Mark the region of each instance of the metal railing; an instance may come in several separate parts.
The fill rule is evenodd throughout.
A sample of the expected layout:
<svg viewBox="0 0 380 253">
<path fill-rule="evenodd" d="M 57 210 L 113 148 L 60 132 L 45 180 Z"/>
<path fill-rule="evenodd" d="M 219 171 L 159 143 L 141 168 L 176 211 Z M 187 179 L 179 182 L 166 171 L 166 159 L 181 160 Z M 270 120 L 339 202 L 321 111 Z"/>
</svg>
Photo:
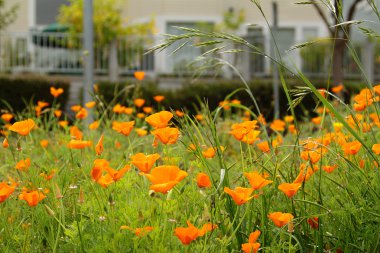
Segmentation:
<svg viewBox="0 0 380 253">
<path fill-rule="evenodd" d="M 82 39 L 81 35 L 74 37 L 66 33 L 29 32 L 21 33 L 0 33 L 0 72 L 30 72 L 66 74 L 79 74 L 83 72 L 83 60 Z M 155 61 L 159 65 L 161 73 L 174 74 L 180 69 L 184 73 L 188 72 L 193 73 L 194 69 L 186 69 L 187 64 L 176 64 L 170 67 L 170 61 L 175 62 L 167 57 L 176 57 L 176 59 L 186 59 L 186 62 L 190 62 L 197 56 L 195 52 L 200 55 L 201 52 L 195 51 L 184 52 L 182 56 L 174 55 L 170 56 L 170 50 L 159 55 L 158 53 L 145 54 L 146 51 L 158 42 L 158 37 L 123 37 L 117 39 L 115 44 L 117 52 L 118 75 L 130 74 L 137 70 L 156 72 Z M 328 76 L 331 70 L 331 44 L 322 45 L 317 44 L 289 52 L 284 51 L 283 58 L 290 66 L 295 65 L 308 76 L 322 78 Z M 238 69 L 249 72 L 247 77 L 252 78 L 271 75 L 271 64 L 269 59 L 260 54 L 251 54 L 235 57 L 233 62 L 236 62 Z M 110 45 L 100 46 L 95 44 L 95 74 L 109 74 L 110 56 Z M 362 73 L 348 52 L 344 59 L 344 72 L 346 77 L 353 78 L 360 78 Z M 245 38 L 262 51 L 271 54 L 271 42 L 262 36 L 249 36 Z M 373 68 L 375 80 L 380 80 L 380 45 L 375 45 Z M 364 57 L 362 52 L 366 47 L 358 45 L 356 51 L 359 57 Z M 181 49 L 176 53 L 181 55 Z"/>
<path fill-rule="evenodd" d="M 70 36 L 66 33 L 27 32 L 25 33 L 0 33 L 0 71 L 5 72 L 35 72 L 50 73 L 77 74 L 83 72 L 83 59 L 82 40 L 82 36 Z M 152 46 L 154 42 L 154 38 L 148 37 L 135 37 L 131 38 L 121 38 L 117 39 L 117 51 L 119 70 L 119 74 L 123 75 L 138 70 L 153 71 L 154 67 L 154 58 L 153 54 L 144 54 L 148 48 Z M 108 74 L 110 49 L 109 46 L 97 46 L 95 42 L 95 73 L 100 74 Z"/>
</svg>

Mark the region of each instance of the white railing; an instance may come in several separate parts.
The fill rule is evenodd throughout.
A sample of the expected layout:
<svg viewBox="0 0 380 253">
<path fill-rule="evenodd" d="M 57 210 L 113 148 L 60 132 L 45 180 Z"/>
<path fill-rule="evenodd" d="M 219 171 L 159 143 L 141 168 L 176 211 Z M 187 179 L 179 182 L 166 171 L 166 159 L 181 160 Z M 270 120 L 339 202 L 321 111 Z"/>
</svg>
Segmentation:
<svg viewBox="0 0 380 253">
<path fill-rule="evenodd" d="M 81 35 L 74 37 L 64 33 L 31 32 L 19 33 L 0 33 L 0 72 L 33 72 L 67 74 L 79 74 L 83 72 L 83 60 L 82 39 Z M 144 54 L 147 50 L 159 42 L 158 37 L 124 37 L 109 45 L 115 45 L 117 54 L 118 75 L 130 74 L 137 70 L 141 70 L 158 74 L 184 74 L 193 73 L 195 69 L 189 69 L 186 63 L 191 62 L 201 51 L 187 50 L 179 50 L 176 54 L 169 56 L 174 49 L 170 48 L 162 53 Z M 295 65 L 310 77 L 316 77 L 320 78 L 327 77 L 331 69 L 331 52 L 328 46 L 315 45 L 315 46 L 283 53 L 283 60 L 291 66 Z M 234 57 L 231 63 L 235 63 L 240 71 L 248 73 L 244 77 L 251 78 L 271 75 L 271 65 L 269 59 L 259 54 L 247 54 Z M 95 46 L 95 74 L 109 74 L 111 47 L 107 46 Z M 351 78 L 360 78 L 362 73 L 348 53 L 344 61 L 344 68 L 345 76 Z M 263 37 L 245 37 L 248 41 L 264 52 L 271 54 L 270 40 Z M 375 80 L 380 80 L 380 45 L 375 45 L 373 65 L 373 75 Z M 362 52 L 366 50 L 365 46 L 358 46 L 357 51 L 363 62 L 367 60 Z M 184 63 L 177 61 L 181 58 Z"/>
</svg>

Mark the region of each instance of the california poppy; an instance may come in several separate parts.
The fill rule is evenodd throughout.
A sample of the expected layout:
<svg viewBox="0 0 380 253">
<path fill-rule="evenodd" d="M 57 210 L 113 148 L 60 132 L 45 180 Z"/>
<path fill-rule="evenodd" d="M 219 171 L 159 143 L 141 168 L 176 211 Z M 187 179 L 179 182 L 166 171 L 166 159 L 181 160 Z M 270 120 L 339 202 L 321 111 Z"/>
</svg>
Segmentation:
<svg viewBox="0 0 380 253">
<path fill-rule="evenodd" d="M 77 140 L 81 140 L 83 138 L 83 134 L 77 126 L 74 126 L 70 127 L 70 131 L 69 129 L 70 135 L 71 137 L 76 139 Z"/>
<path fill-rule="evenodd" d="M 257 231 L 252 232 L 249 237 L 248 243 L 242 244 L 242 251 L 245 253 L 256 253 L 260 247 L 261 245 L 261 244 L 256 242 L 261 233 L 259 230 L 255 230 Z"/>
<path fill-rule="evenodd" d="M 325 165 L 327 166 L 322 166 L 322 169 L 328 173 L 332 173 L 338 166 L 339 165 Z"/>
<path fill-rule="evenodd" d="M 175 112 L 178 117 L 183 117 L 184 116 L 184 112 L 179 110 L 176 110 Z"/>
<path fill-rule="evenodd" d="M 40 173 L 41 178 L 42 177 L 47 181 L 51 180 L 54 176 L 56 172 L 56 171 L 54 168 L 53 171 L 52 169 L 48 175 L 46 172 L 44 172 Z"/>
<path fill-rule="evenodd" d="M 151 174 L 144 174 L 152 184 L 150 188 L 152 190 L 156 192 L 160 192 L 165 194 L 170 190 L 184 178 L 188 175 L 185 171 L 181 170 L 176 166 L 169 166 L 163 165 L 165 166 L 159 166 L 152 169 Z"/>
<path fill-rule="evenodd" d="M 153 127 L 156 128 L 162 128 L 167 127 L 169 122 L 173 116 L 173 115 L 171 112 L 167 111 L 160 111 L 160 112 L 152 114 L 145 119 L 145 121 Z"/>
<path fill-rule="evenodd" d="M 18 170 L 24 171 L 28 171 L 29 168 L 31 164 L 31 159 L 29 158 L 25 158 L 27 159 L 23 159 L 18 162 L 17 163 L 15 167 Z"/>
<path fill-rule="evenodd" d="M 354 155 L 358 153 L 362 145 L 359 141 L 352 141 L 354 142 L 349 142 L 343 145 L 343 150 L 345 154 L 346 155 Z"/>
<path fill-rule="evenodd" d="M 1 115 L 1 117 L 4 121 L 9 123 L 14 116 L 12 114 L 8 113 L 5 113 Z"/>
<path fill-rule="evenodd" d="M 70 141 L 67 146 L 69 147 L 67 148 L 74 149 L 84 149 L 84 148 L 92 146 L 92 142 L 91 141 L 75 140 L 70 140 Z"/>
<path fill-rule="evenodd" d="M 131 167 L 129 165 L 125 165 L 124 167 L 119 170 L 116 170 L 112 168 L 107 166 L 104 168 L 111 177 L 115 182 L 121 179 L 127 171 L 129 171 Z"/>
<path fill-rule="evenodd" d="M 59 121 L 58 124 L 62 127 L 64 128 L 67 127 L 69 122 L 67 121 Z"/>
<path fill-rule="evenodd" d="M 204 157 L 209 159 L 214 157 L 216 152 L 216 148 L 210 147 L 212 148 L 207 148 L 206 150 L 202 151 L 202 153 Z"/>
<path fill-rule="evenodd" d="M 74 112 L 79 112 L 81 110 L 82 106 L 80 105 L 73 105 L 73 107 L 72 105 L 70 109 Z"/>
<path fill-rule="evenodd" d="M 95 121 L 90 124 L 89 125 L 89 129 L 92 130 L 96 130 L 99 126 L 99 121 Z"/>
<path fill-rule="evenodd" d="M 123 111 L 125 114 L 130 115 L 133 113 L 133 108 L 129 107 L 125 107 Z"/>
<path fill-rule="evenodd" d="M 54 113 L 55 117 L 59 118 L 60 116 L 61 118 L 62 112 L 61 110 L 60 110 L 55 110 Z"/>
<path fill-rule="evenodd" d="M 275 120 L 270 124 L 270 128 L 275 131 L 281 132 L 285 130 L 285 127 L 286 125 L 284 121 L 277 119 Z"/>
<path fill-rule="evenodd" d="M 313 164 L 317 163 L 320 159 L 322 156 L 322 154 L 318 151 L 311 150 L 313 151 L 306 150 L 301 152 L 301 158 L 306 161 L 310 161 Z"/>
<path fill-rule="evenodd" d="M 23 189 L 22 193 L 20 194 L 18 198 L 21 200 L 25 200 L 28 204 L 30 207 L 35 206 L 42 200 L 47 197 L 42 193 L 42 192 L 34 190 L 35 191 L 30 191 L 26 189 Z"/>
<path fill-rule="evenodd" d="M 77 113 L 75 117 L 78 119 L 83 119 L 87 118 L 88 114 L 87 110 L 85 108 L 81 108 Z"/>
<path fill-rule="evenodd" d="M 280 190 L 289 198 L 291 198 L 295 195 L 302 185 L 301 183 L 283 183 L 279 185 L 278 188 Z"/>
<path fill-rule="evenodd" d="M 270 151 L 270 147 L 268 141 L 263 141 L 261 142 L 260 142 L 256 144 L 257 146 L 262 152 L 267 153 Z"/>
<path fill-rule="evenodd" d="M 101 177 L 103 172 L 106 169 L 104 168 L 109 166 L 109 162 L 107 160 L 103 159 L 95 159 L 94 164 L 91 171 L 91 177 L 96 181 Z"/>
<path fill-rule="evenodd" d="M 158 103 L 162 102 L 165 98 L 165 97 L 161 95 L 157 95 L 152 98 Z"/>
<path fill-rule="evenodd" d="M 377 155 L 379 155 L 380 153 L 380 144 L 374 144 L 372 147 L 372 151 Z"/>
<path fill-rule="evenodd" d="M 60 88 L 50 87 L 50 92 L 53 97 L 55 97 L 55 98 L 59 96 L 64 92 L 63 88 Z"/>
<path fill-rule="evenodd" d="M 125 107 L 119 104 L 116 104 L 113 108 L 113 112 L 119 114 L 123 113 L 125 108 Z"/>
<path fill-rule="evenodd" d="M 48 140 L 44 139 L 40 141 L 40 145 L 44 148 L 46 148 L 48 146 L 49 142 Z"/>
<path fill-rule="evenodd" d="M 190 243 L 198 238 L 199 234 L 199 230 L 192 224 L 188 221 L 187 222 L 188 227 L 181 227 L 175 228 L 174 234 L 176 235 L 181 242 L 181 243 L 185 245 L 189 245 Z"/>
<path fill-rule="evenodd" d="M 85 102 L 85 107 L 86 107 L 90 109 L 96 106 L 96 102 L 94 101 L 90 101 L 86 103 Z"/>
<path fill-rule="evenodd" d="M 245 136 L 252 131 L 257 128 L 257 121 L 255 120 L 253 121 L 247 121 L 240 123 L 234 124 L 231 126 L 231 130 L 229 133 L 234 136 L 237 140 L 241 141 L 244 137 Z"/>
<path fill-rule="evenodd" d="M 274 213 L 270 213 L 268 216 L 274 223 L 277 227 L 282 227 L 291 221 L 294 217 L 293 215 L 289 213 L 275 212 Z"/>
<path fill-rule="evenodd" d="M 166 127 L 164 128 L 160 128 L 156 129 L 153 131 L 151 133 L 164 144 L 172 144 L 176 143 L 180 133 L 178 129 L 176 128 Z"/>
<path fill-rule="evenodd" d="M 103 143 L 104 135 L 102 134 L 97 143 L 95 147 L 95 151 L 98 156 L 99 156 L 103 153 L 104 149 Z"/>
<path fill-rule="evenodd" d="M 135 123 L 135 121 L 123 122 L 118 122 L 114 121 L 113 123 L 112 121 L 112 129 L 126 136 L 128 136 L 131 132 Z"/>
<path fill-rule="evenodd" d="M 137 80 L 141 81 L 143 80 L 145 76 L 145 72 L 143 71 L 136 71 L 134 72 L 134 76 Z"/>
<path fill-rule="evenodd" d="M 201 188 L 207 188 L 211 187 L 211 181 L 208 175 L 204 173 L 198 173 L 196 178 L 198 187 Z"/>
<path fill-rule="evenodd" d="M 136 236 L 141 236 L 139 237 L 146 235 L 146 234 L 154 229 L 153 227 L 149 226 L 144 227 L 140 228 L 134 228 L 136 229 L 131 228 L 128 226 L 121 226 L 120 229 L 126 229 L 130 230 L 134 232 Z"/>
<path fill-rule="evenodd" d="M 7 138 L 4 139 L 2 144 L 3 148 L 8 148 L 9 147 L 9 143 Z"/>
<path fill-rule="evenodd" d="M 248 179 L 251 186 L 254 190 L 256 190 L 260 189 L 265 186 L 272 183 L 274 181 L 268 180 L 267 180 L 261 175 L 256 171 L 248 173 L 246 171 L 244 174 Z"/>
<path fill-rule="evenodd" d="M 341 85 L 334 86 L 331 90 L 333 93 L 337 93 L 341 92 L 344 88 L 343 84 L 339 84 Z"/>
<path fill-rule="evenodd" d="M 143 107 L 143 109 L 144 113 L 148 114 L 152 113 L 153 109 L 153 108 L 149 106 L 147 106 Z"/>
<path fill-rule="evenodd" d="M 154 164 L 160 157 L 160 155 L 159 154 L 145 155 L 142 153 L 138 153 L 130 157 L 132 159 L 131 163 L 138 168 L 141 172 L 145 173 L 149 173 L 151 169 Z"/>
<path fill-rule="evenodd" d="M 5 182 L 1 182 L 0 185 L 0 203 L 4 202 L 14 191 L 17 185 L 16 183 L 12 183 L 12 185 L 9 185 L 9 184 Z"/>
<path fill-rule="evenodd" d="M 319 221 L 318 217 L 311 217 L 313 218 L 309 218 L 307 221 L 311 228 L 314 229 L 318 229 L 319 225 Z"/>
<path fill-rule="evenodd" d="M 134 100 L 134 104 L 138 107 L 142 107 L 145 103 L 145 100 L 141 98 L 137 98 Z"/>
<path fill-rule="evenodd" d="M 21 135 L 25 136 L 29 134 L 31 130 L 35 127 L 35 124 L 33 120 L 31 119 L 26 119 L 28 120 L 20 121 L 15 123 L 11 126 L 9 128 L 10 131 L 13 131 L 18 133 Z"/>
<path fill-rule="evenodd" d="M 135 130 L 138 136 L 143 137 L 141 136 L 146 136 L 148 133 L 148 131 L 142 128 L 136 128 Z"/>
<path fill-rule="evenodd" d="M 258 197 L 258 195 L 250 195 L 252 194 L 254 189 L 253 188 L 249 188 L 237 187 L 233 190 L 227 187 L 225 187 L 224 190 L 227 194 L 231 196 L 235 203 L 240 206 L 241 205 L 245 203 L 255 197 Z"/>
<path fill-rule="evenodd" d="M 140 112 L 141 113 L 137 113 L 136 116 L 136 117 L 140 119 L 144 119 L 146 115 L 147 114 Z"/>
</svg>

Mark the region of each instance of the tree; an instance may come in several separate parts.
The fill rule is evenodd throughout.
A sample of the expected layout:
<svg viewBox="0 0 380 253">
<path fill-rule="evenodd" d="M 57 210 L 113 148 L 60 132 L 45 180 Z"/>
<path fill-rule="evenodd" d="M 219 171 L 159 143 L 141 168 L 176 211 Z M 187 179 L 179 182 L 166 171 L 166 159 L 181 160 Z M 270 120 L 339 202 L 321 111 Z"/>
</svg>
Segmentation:
<svg viewBox="0 0 380 253">
<path fill-rule="evenodd" d="M 10 9 L 5 9 L 5 0 L 0 0 L 0 31 L 4 29 L 4 28 L 15 20 L 16 16 L 16 12 L 18 8 L 17 4 L 10 7 L 8 8 Z"/>
<path fill-rule="evenodd" d="M 345 4 L 343 4 L 343 0 L 322 0 L 317 2 L 316 0 L 311 0 L 311 2 L 328 29 L 330 36 L 333 40 L 334 50 L 333 57 L 332 70 L 334 81 L 334 85 L 338 85 L 342 83 L 344 77 L 343 68 L 344 52 L 351 34 L 351 29 L 352 21 L 354 17 L 359 4 L 365 0 L 344 0 Z M 326 5 L 331 12 L 331 17 L 328 16 L 321 6 L 322 4 Z"/>
</svg>

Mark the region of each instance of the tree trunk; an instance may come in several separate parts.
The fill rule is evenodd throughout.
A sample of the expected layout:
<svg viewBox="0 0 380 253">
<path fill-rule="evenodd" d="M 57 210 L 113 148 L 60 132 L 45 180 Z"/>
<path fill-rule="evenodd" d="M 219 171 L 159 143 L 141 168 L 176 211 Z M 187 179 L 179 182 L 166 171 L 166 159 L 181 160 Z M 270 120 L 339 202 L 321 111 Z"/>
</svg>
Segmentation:
<svg viewBox="0 0 380 253">
<path fill-rule="evenodd" d="M 333 59 L 333 72 L 334 86 L 336 86 L 343 83 L 343 62 L 344 56 L 345 42 L 341 40 L 335 40 L 334 50 Z"/>
</svg>

